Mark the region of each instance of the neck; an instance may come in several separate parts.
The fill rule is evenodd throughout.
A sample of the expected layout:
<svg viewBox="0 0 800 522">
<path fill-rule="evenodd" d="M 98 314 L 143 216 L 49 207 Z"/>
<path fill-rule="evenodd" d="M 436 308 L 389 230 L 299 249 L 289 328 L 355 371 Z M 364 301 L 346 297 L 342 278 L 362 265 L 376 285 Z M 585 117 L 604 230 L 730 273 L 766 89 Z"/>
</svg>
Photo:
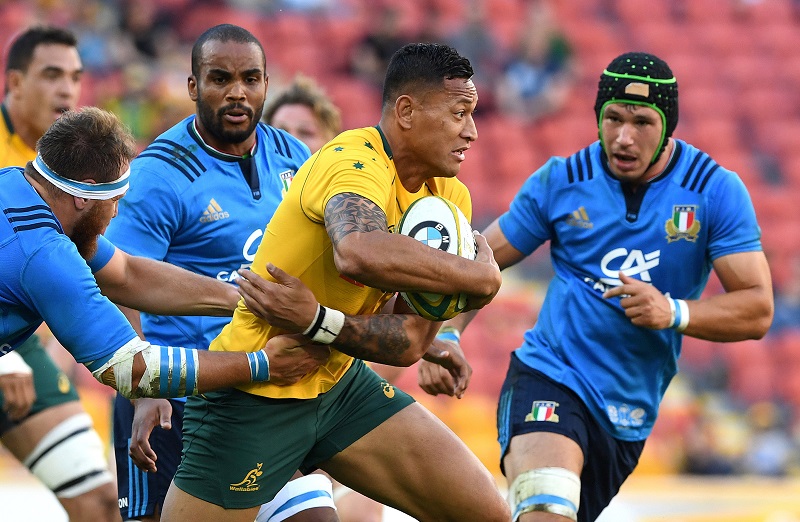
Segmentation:
<svg viewBox="0 0 800 522">
<path fill-rule="evenodd" d="M 434 176 L 416 161 L 416 159 L 409 147 L 405 146 L 402 134 L 404 131 L 393 121 L 382 118 L 379 125 L 392 151 L 394 161 L 398 178 L 405 189 L 410 193 L 416 193 L 424 184 L 429 179 Z"/>
<path fill-rule="evenodd" d="M 667 145 L 657 161 L 653 164 L 645 171 L 645 175 L 642 177 L 643 182 L 647 182 L 663 173 L 670 161 L 674 150 L 674 142 L 671 138 L 667 138 Z"/>
<path fill-rule="evenodd" d="M 38 129 L 34 128 L 31 124 L 27 123 L 25 118 L 20 115 L 12 99 L 6 98 L 3 103 L 7 111 L 14 133 L 31 149 L 35 151 L 36 143 L 42 134 Z"/>
</svg>

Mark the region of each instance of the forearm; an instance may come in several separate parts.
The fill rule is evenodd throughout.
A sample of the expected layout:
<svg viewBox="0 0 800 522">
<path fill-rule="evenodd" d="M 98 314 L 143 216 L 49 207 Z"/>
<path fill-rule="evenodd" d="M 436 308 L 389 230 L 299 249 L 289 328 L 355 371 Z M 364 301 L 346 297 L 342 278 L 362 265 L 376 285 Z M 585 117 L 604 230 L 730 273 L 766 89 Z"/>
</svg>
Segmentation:
<svg viewBox="0 0 800 522">
<path fill-rule="evenodd" d="M 200 275 L 170 264 L 141 257 L 129 256 L 125 280 L 123 284 L 111 285 L 101 285 L 101 289 L 106 296 L 117 304 L 156 315 L 194 315 L 231 316 L 239 298 L 238 292 L 233 285 L 208 277 Z"/>
<path fill-rule="evenodd" d="M 481 296 L 494 294 L 502 281 L 498 268 L 492 264 L 473 261 L 429 247 L 410 237 L 380 232 L 370 232 L 357 239 L 348 237 L 335 251 L 335 261 L 340 273 L 368 286 L 393 291 L 423 291 L 441 294 L 464 293 Z M 380 255 L 365 255 L 365 252 L 380 252 Z"/>
<path fill-rule="evenodd" d="M 449 327 L 453 328 L 459 332 L 459 333 L 463 332 L 475 317 L 480 310 L 472 310 L 470 311 L 461 313 L 452 319 L 446 321 L 442 324 L 442 328 Z"/>
<path fill-rule="evenodd" d="M 414 315 L 400 314 L 378 314 L 372 315 L 346 316 L 343 328 L 332 344 L 339 351 L 360 359 L 395 366 L 411 366 L 423 356 L 434 339 L 440 323 L 435 323 Z"/>
<path fill-rule="evenodd" d="M 698 300 L 686 302 L 690 317 L 688 325 L 684 331 L 685 335 L 717 342 L 733 342 L 751 339 L 758 339 L 764 336 L 771 325 L 773 314 L 771 292 L 764 289 L 754 288 L 721 294 Z"/>
<path fill-rule="evenodd" d="M 263 382 L 269 379 L 269 366 L 265 352 L 214 352 L 176 347 L 165 347 L 153 345 L 139 339 L 134 339 L 121 348 L 106 362 L 98 368 L 90 368 L 95 378 L 129 398 L 150 397 L 179 397 L 198 394 L 223 388 L 240 386 L 255 381 Z"/>
</svg>

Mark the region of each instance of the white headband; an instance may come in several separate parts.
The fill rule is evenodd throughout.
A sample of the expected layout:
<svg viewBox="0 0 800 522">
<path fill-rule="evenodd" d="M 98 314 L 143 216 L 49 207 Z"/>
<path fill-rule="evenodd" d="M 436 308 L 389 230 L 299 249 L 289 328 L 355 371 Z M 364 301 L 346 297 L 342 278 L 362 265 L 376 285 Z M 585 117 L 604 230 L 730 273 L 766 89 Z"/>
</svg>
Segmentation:
<svg viewBox="0 0 800 522">
<path fill-rule="evenodd" d="M 34 168 L 51 183 L 61 190 L 71 195 L 87 199 L 100 200 L 107 200 L 123 194 L 128 190 L 129 184 L 128 179 L 130 175 L 130 169 L 128 169 L 116 181 L 104 183 L 98 183 L 94 184 L 76 181 L 61 176 L 48 167 L 39 154 L 32 162 Z"/>
</svg>

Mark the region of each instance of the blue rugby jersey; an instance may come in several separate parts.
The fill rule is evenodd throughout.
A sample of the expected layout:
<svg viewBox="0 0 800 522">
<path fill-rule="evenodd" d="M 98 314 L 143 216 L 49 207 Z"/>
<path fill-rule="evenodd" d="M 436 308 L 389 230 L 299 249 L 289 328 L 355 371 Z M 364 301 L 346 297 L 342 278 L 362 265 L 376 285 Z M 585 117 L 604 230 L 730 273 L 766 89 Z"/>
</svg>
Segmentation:
<svg viewBox="0 0 800 522">
<path fill-rule="evenodd" d="M 4 212 L 0 218 L 0 355 L 17 347 L 34 333 L 44 320 L 54 335 L 70 352 L 79 363 L 105 359 L 137 335 L 119 309 L 101 294 L 92 272 L 102 269 L 114 253 L 114 246 L 101 236 L 98 241 L 98 251 L 89 264 L 81 257 L 74 243 L 63 232 L 61 225 L 47 204 L 24 177 L 22 168 L 13 167 L 0 170 L 0 203 Z"/>
<path fill-rule="evenodd" d="M 257 128 L 257 142 L 251 157 L 245 158 L 223 154 L 206 145 L 196 132 L 193 114 L 163 133 L 132 162 L 129 192 L 120 200 L 118 216 L 113 219 L 105 235 L 118 247 L 128 253 L 164 261 L 224 281 L 232 281 L 237 277 L 236 270 L 251 265 L 265 228 L 296 172 L 310 154 L 306 146 L 288 133 L 260 123 Z M 143 335 L 151 343 L 207 349 L 230 317 L 171 317 L 142 314 Z"/>
<path fill-rule="evenodd" d="M 528 179 L 498 223 L 511 245 L 527 255 L 548 239 L 551 243 L 551 257 L 555 275 L 551 282 L 536 324 L 526 332 L 522 346 L 515 352 L 525 363 L 575 391 L 608 432 L 622 440 L 643 440 L 650 434 L 662 396 L 676 371 L 683 335 L 671 329 L 653 330 L 633 326 L 616 298 L 602 299 L 603 291 L 619 283 L 618 270 L 649 283 L 673 298 L 698 299 L 705 287 L 715 259 L 729 254 L 761 250 L 760 232 L 750 198 L 739 176 L 716 163 L 709 155 L 680 140 L 675 140 L 676 149 L 665 171 L 635 193 L 625 195 L 622 184 L 610 174 L 599 141 L 567 158 L 553 157 Z"/>
</svg>

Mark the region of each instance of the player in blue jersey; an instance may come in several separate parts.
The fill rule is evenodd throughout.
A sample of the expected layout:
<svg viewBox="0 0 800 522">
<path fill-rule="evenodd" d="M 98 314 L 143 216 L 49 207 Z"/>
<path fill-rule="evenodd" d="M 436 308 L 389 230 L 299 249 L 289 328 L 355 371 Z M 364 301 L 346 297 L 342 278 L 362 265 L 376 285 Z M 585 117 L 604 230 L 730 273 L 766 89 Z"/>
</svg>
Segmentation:
<svg viewBox="0 0 800 522">
<path fill-rule="evenodd" d="M 287 132 L 259 122 L 268 86 L 263 47 L 253 35 L 240 27 L 225 24 L 211 28 L 198 38 L 192 50 L 192 71 L 188 81 L 189 95 L 196 104 L 196 112 L 160 135 L 131 164 L 132 185 L 106 235 L 125 252 L 163 261 L 230 283 L 238 277 L 236 270 L 250 266 L 266 226 L 297 170 L 310 155 L 308 147 Z M 114 432 L 120 512 L 124 520 L 159 521 L 160 509 L 181 457 L 184 400 L 140 399 L 133 402 L 118 394 L 114 409 Z M 230 318 L 217 317 L 165 317 L 126 311 L 145 339 L 157 344 L 207 348 Z M 262 520 L 279 521 L 299 510 L 317 508 L 298 516 L 310 516 L 309 520 L 327 520 L 334 515 L 330 483 L 326 477 L 313 475 L 291 482 L 279 495 L 278 506 L 264 505 Z M 279 509 L 284 504 L 292 506 L 291 510 Z M 296 502 L 304 494 L 309 501 Z M 321 510 L 323 518 L 313 518 Z"/>
<path fill-rule="evenodd" d="M 268 348 L 273 363 L 271 368 L 265 350 L 251 358 L 219 356 L 178 347 L 156 346 L 142 341 L 110 300 L 155 313 L 230 315 L 238 300 L 236 291 L 224 283 L 160 262 L 125 254 L 100 235 L 116 212 L 117 202 L 128 188 L 128 165 L 135 152 L 134 139 L 114 115 L 94 108 L 65 113 L 39 140 L 37 157 L 25 167 L 0 169 L 0 275 L 0 357 L 22 345 L 44 321 L 77 361 L 86 365 L 97 379 L 130 396 L 177 396 L 264 379 L 292 383 L 314 368 L 326 350 L 313 350 L 311 356 L 274 345 Z M 101 447 L 98 459 L 85 459 L 82 447 L 101 443 L 97 437 L 86 439 L 87 427 L 72 424 L 60 433 L 49 432 L 38 445 L 37 428 L 45 426 L 31 418 L 28 465 L 56 492 L 72 487 L 77 479 L 99 477 L 106 469 Z"/>
<path fill-rule="evenodd" d="M 635 52 L 617 56 L 601 74 L 595 107 L 600 140 L 567 158 L 553 157 L 525 182 L 506 212 L 484 231 L 501 269 L 517 263 L 549 239 L 554 273 L 535 326 L 526 332 L 522 345 L 514 352 L 498 405 L 498 426 L 502 469 L 508 479 L 514 521 L 595 520 L 634 469 L 657 416 L 659 403 L 676 370 L 683 334 L 722 343 L 763 337 L 774 314 L 770 272 L 760 245 L 760 231 L 749 195 L 739 177 L 693 146 L 672 136 L 678 120 L 678 84 L 667 64 L 653 55 Z M 700 299 L 712 268 L 726 292 Z M 451 325 L 463 330 L 472 313 L 452 320 Z"/>
</svg>

